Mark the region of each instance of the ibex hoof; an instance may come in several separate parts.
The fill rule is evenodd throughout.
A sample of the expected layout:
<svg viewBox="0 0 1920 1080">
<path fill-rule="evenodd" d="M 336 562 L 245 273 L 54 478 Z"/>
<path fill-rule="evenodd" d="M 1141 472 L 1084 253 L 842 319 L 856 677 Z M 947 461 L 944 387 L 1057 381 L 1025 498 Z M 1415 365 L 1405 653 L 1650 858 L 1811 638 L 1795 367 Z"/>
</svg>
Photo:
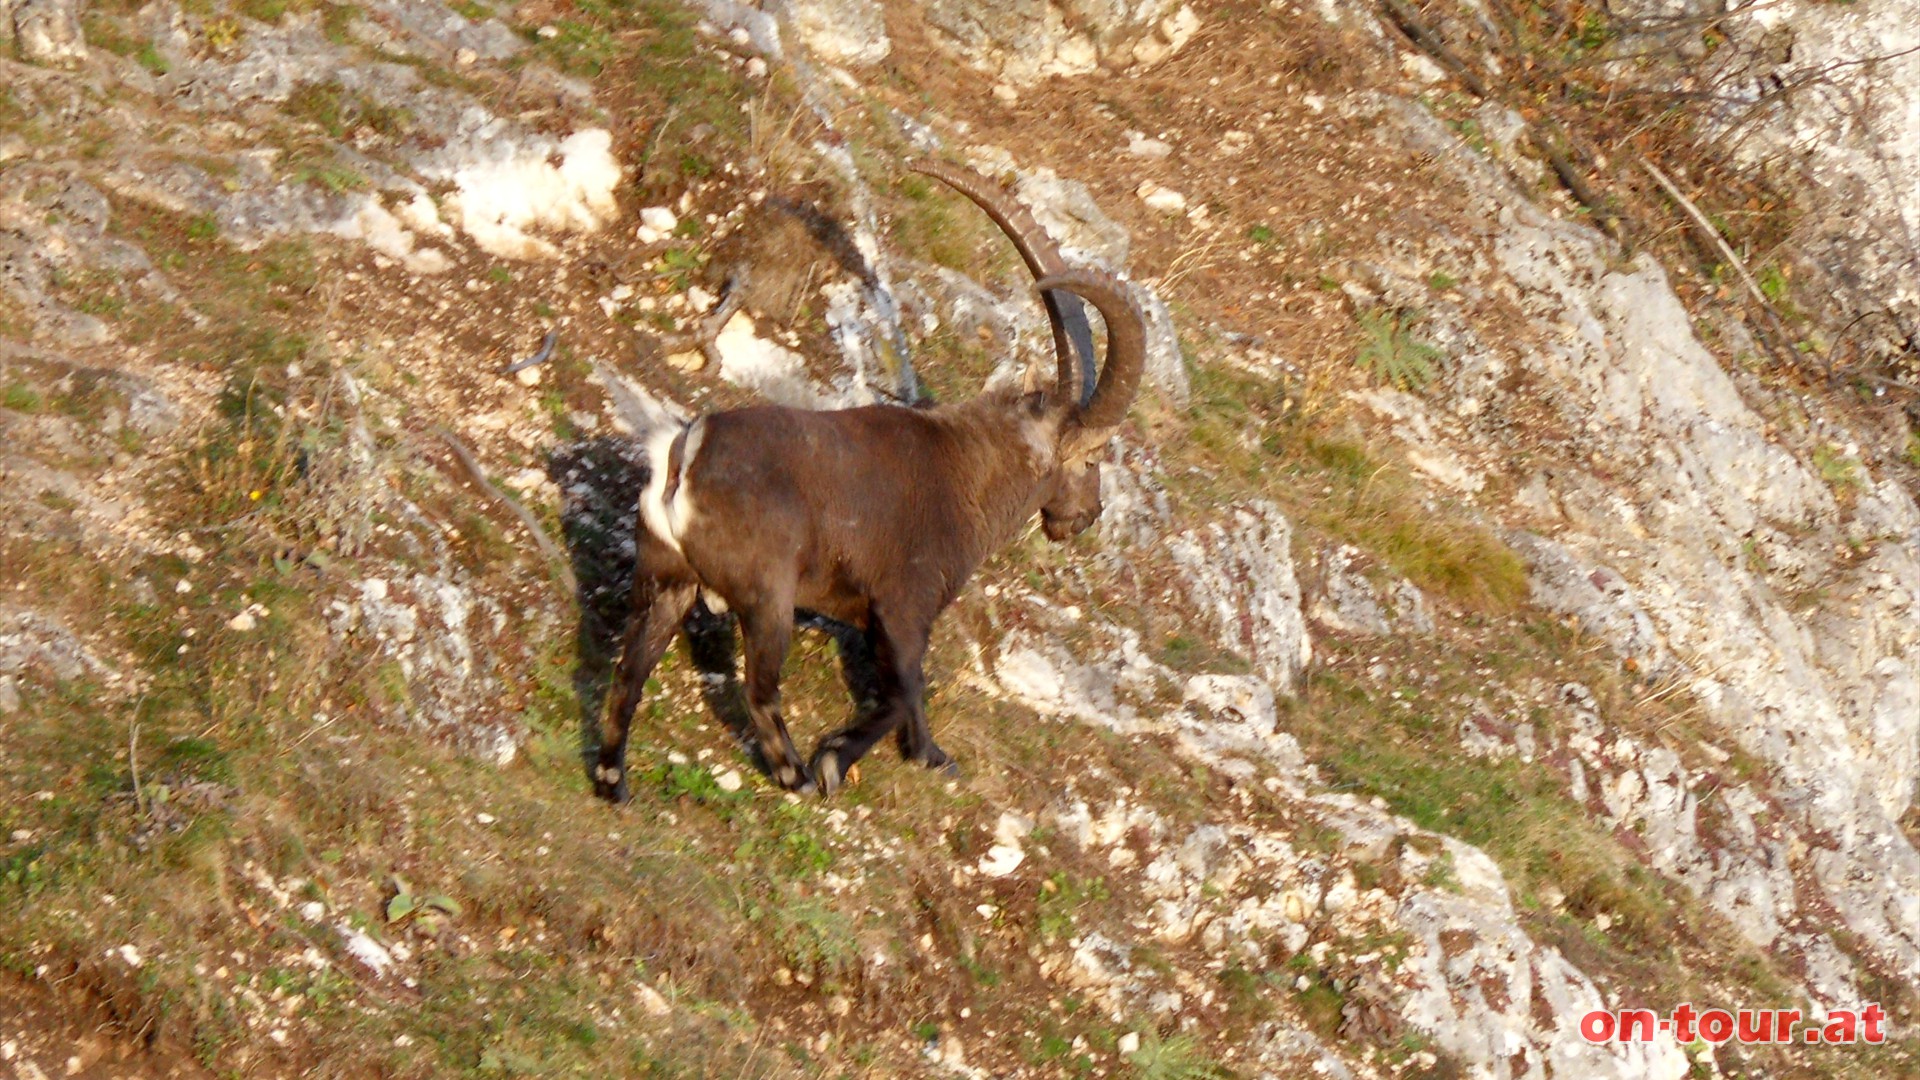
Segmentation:
<svg viewBox="0 0 1920 1080">
<path fill-rule="evenodd" d="M 807 769 L 790 764 L 783 763 L 773 766 L 772 773 L 774 778 L 783 789 L 803 793 L 809 793 L 814 790 L 816 781 Z"/>
<path fill-rule="evenodd" d="M 812 764 L 812 770 L 821 794 L 826 797 L 830 797 L 838 791 L 843 781 L 843 773 L 838 754 L 834 748 L 823 748 L 815 754 Z"/>
<path fill-rule="evenodd" d="M 936 745 L 929 743 L 925 749 L 913 758 L 929 769 L 939 771 L 956 779 L 959 775 L 959 769 L 954 759 L 942 749 Z"/>
<path fill-rule="evenodd" d="M 593 774 L 596 795 L 613 803 L 620 804 L 629 801 L 630 794 L 624 770 L 618 766 L 602 764 L 595 767 Z"/>
</svg>

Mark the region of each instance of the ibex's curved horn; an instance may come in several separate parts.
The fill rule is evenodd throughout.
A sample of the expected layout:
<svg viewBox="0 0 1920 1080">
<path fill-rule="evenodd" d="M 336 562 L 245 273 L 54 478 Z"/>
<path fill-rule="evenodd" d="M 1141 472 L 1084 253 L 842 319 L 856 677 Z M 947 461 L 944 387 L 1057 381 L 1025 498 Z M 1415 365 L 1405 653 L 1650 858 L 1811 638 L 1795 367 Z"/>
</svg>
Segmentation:
<svg viewBox="0 0 1920 1080">
<path fill-rule="evenodd" d="M 1083 269 L 1045 276 L 1034 285 L 1039 290 L 1064 290 L 1082 297 L 1100 310 L 1107 327 L 1108 345 L 1098 382 L 1086 405 L 1076 410 L 1074 420 L 1086 431 L 1103 431 L 1120 425 L 1136 394 L 1145 363 L 1147 330 L 1145 318 L 1126 283 L 1106 272 Z"/>
<path fill-rule="evenodd" d="M 1057 245 L 1032 217 L 1030 212 L 1005 190 L 976 173 L 931 159 L 909 162 L 910 169 L 941 181 L 978 205 L 1010 238 L 1036 282 L 1045 275 L 1061 274 L 1069 269 Z M 1043 292 L 1055 342 L 1057 363 L 1056 392 L 1083 406 L 1090 400 L 1095 384 L 1095 365 L 1092 332 L 1084 309 L 1076 295 L 1064 292 Z"/>
</svg>

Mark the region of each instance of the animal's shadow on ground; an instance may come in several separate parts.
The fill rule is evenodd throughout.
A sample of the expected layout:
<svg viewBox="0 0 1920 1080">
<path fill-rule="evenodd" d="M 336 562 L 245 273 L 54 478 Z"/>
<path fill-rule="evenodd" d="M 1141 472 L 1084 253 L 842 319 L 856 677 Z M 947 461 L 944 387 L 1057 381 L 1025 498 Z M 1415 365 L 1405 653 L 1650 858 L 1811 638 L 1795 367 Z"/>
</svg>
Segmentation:
<svg viewBox="0 0 1920 1080">
<path fill-rule="evenodd" d="M 562 521 L 564 540 L 578 585 L 574 688 L 579 707 L 579 735 L 583 771 L 590 773 L 598 758 L 601 716 L 619 658 L 620 641 L 630 616 L 637 500 L 649 472 L 641 449 L 631 440 L 597 436 L 563 445 L 549 455 L 548 474 L 563 493 Z M 765 775 L 768 767 L 754 739 L 736 659 L 735 618 L 712 613 L 703 601 L 696 602 L 676 643 L 699 678 L 706 707 L 751 755 L 755 766 Z M 861 723 L 880 707 L 880 682 L 870 645 L 859 628 L 800 611 L 796 625 L 828 634 L 836 643 L 844 682 L 855 706 L 851 723 Z M 637 736 L 644 716 L 644 700 L 635 722 Z"/>
</svg>

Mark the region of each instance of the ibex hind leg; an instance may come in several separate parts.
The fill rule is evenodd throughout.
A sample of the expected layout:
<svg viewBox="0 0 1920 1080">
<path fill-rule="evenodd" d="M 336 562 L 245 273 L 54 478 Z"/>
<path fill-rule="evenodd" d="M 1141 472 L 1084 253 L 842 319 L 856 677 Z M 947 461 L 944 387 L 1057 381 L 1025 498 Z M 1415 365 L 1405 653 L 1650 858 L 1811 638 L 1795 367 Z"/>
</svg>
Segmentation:
<svg viewBox="0 0 1920 1080">
<path fill-rule="evenodd" d="M 798 754 L 780 712 L 779 676 L 792 634 L 793 608 L 790 601 L 763 604 L 739 614 L 745 653 L 745 673 L 749 713 L 759 750 L 773 779 L 787 790 L 813 791 L 814 777 Z"/>
<path fill-rule="evenodd" d="M 602 724 L 602 742 L 592 774 L 596 795 L 616 803 L 626 803 L 630 795 L 624 758 L 632 719 L 646 682 L 666 650 L 693 603 L 698 589 L 692 580 L 659 580 L 639 574 L 634 585 L 633 609 L 622 644 L 621 654 Z"/>
</svg>

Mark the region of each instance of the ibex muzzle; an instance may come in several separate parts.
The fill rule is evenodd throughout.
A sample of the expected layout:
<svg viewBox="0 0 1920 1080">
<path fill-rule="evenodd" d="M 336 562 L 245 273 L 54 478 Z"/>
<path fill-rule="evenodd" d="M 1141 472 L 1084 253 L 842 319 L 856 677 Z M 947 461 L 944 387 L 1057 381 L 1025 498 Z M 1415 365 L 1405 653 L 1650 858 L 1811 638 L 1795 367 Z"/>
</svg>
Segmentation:
<svg viewBox="0 0 1920 1080">
<path fill-rule="evenodd" d="M 940 166 L 919 166 L 984 206 L 1018 246 L 1048 307 L 1056 344 L 1059 377 L 1044 391 L 999 388 L 960 404 L 918 408 L 881 405 L 828 412 L 761 406 L 711 414 L 656 436 L 649 446 L 650 479 L 643 494 L 632 614 L 605 719 L 594 779 L 599 795 L 626 800 L 625 746 L 641 689 L 700 593 L 718 597 L 739 619 L 745 646 L 745 685 L 753 732 L 773 778 L 787 789 L 837 790 L 849 767 L 886 734 L 898 730 L 904 756 L 936 768 L 952 760 L 932 740 L 925 717 L 923 661 L 934 621 L 988 555 L 1014 538 L 1038 510 L 1050 539 L 1065 540 L 1092 523 L 1100 511 L 1097 456 L 1124 417 L 1138 386 L 1145 357 L 1145 323 L 1126 283 L 1102 271 L 1066 269 L 1054 244 L 1009 196 L 976 177 Z M 875 661 L 882 702 L 868 717 L 825 738 L 807 763 L 797 753 L 780 713 L 779 676 L 798 608 L 863 629 Z M 1075 296 L 1091 302 L 1107 323 L 1107 358 L 1083 393 L 1073 339 L 1092 349 Z"/>
</svg>

